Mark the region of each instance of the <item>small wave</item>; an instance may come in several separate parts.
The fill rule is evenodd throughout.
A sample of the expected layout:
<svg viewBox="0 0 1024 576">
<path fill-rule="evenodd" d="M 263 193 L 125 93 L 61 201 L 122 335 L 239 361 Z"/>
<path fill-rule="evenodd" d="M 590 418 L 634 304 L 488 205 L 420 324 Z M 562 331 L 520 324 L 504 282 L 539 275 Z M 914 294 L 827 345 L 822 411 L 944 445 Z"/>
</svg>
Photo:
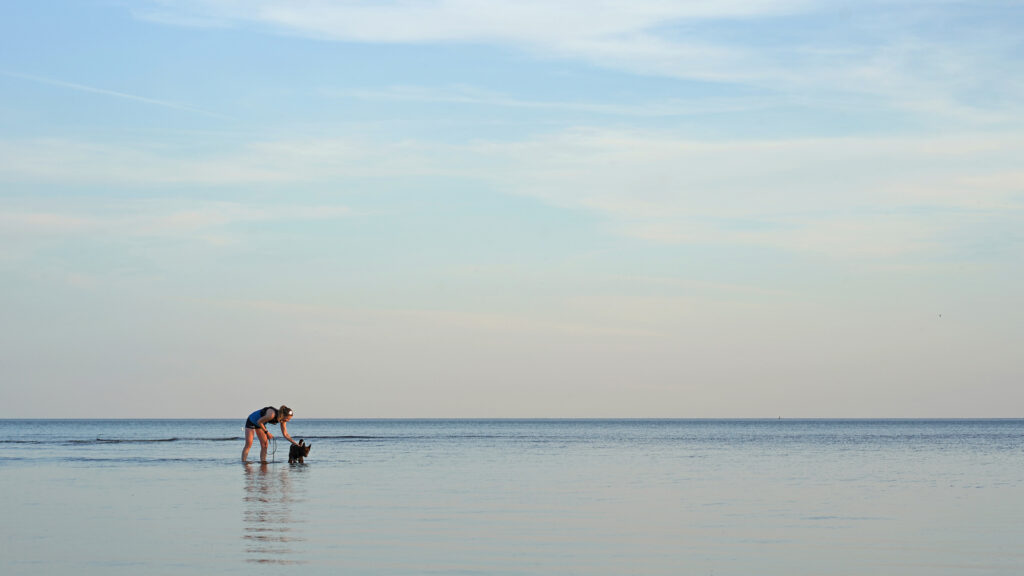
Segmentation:
<svg viewBox="0 0 1024 576">
<path fill-rule="evenodd" d="M 204 463 L 237 462 L 234 458 L 228 459 L 221 457 L 216 458 L 180 457 L 85 457 L 78 456 L 74 457 L 64 457 L 56 460 L 69 463 L 108 464 L 122 464 L 126 463 L 145 464 L 182 463 Z"/>
<path fill-rule="evenodd" d="M 74 439 L 60 442 L 67 445 L 122 444 L 146 444 L 163 443 L 186 442 L 232 442 L 244 440 L 239 436 L 233 436 L 229 437 L 198 437 L 194 438 L 186 437 L 154 438 L 107 438 L 85 439 Z M 27 443 L 31 442 L 41 444 L 46 442 L 36 441 L 22 441 Z"/>
<path fill-rule="evenodd" d="M 66 444 L 74 445 L 93 444 L 135 444 L 179 442 L 180 438 L 172 437 L 173 438 L 151 439 L 117 439 L 97 438 L 93 440 L 75 439 L 66 441 Z"/>
<path fill-rule="evenodd" d="M 295 436 L 304 439 L 331 440 L 333 439 L 352 440 L 369 440 L 388 439 L 392 439 L 395 437 L 383 436 L 373 436 L 351 435 L 304 435 L 296 434 Z"/>
<path fill-rule="evenodd" d="M 509 437 L 500 435 L 460 434 L 428 435 L 400 435 L 402 434 L 380 436 L 372 435 L 314 435 L 292 434 L 294 438 L 326 440 L 378 440 L 397 441 L 420 440 L 451 440 L 474 439 L 504 439 Z"/>
</svg>

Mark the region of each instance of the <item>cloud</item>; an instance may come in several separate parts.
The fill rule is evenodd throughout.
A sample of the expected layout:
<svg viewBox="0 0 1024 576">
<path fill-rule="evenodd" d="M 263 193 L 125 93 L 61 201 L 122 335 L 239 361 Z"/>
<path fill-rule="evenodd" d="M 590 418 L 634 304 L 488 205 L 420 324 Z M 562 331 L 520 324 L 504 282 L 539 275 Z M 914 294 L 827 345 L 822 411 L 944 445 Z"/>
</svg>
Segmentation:
<svg viewBox="0 0 1024 576">
<path fill-rule="evenodd" d="M 208 234 L 219 232 L 234 224 L 265 222 L 305 222 L 329 220 L 350 217 L 353 210 L 340 205 L 263 204 L 246 204 L 234 202 L 150 200 L 133 199 L 117 201 L 107 199 L 102 202 L 63 202 L 57 206 L 44 200 L 33 203 L 24 201 L 0 203 L 0 228 L 7 234 L 25 238 L 30 237 L 87 234 L 99 236 L 130 237 L 195 237 L 204 239 L 219 238 Z"/>
<path fill-rule="evenodd" d="M 647 118 L 682 116 L 696 116 L 767 109 L 782 104 L 779 99 L 765 98 L 665 99 L 632 104 L 612 104 L 595 101 L 565 101 L 525 99 L 469 86 L 462 85 L 446 87 L 414 86 L 394 86 L 378 89 L 352 89 L 331 92 L 333 96 L 376 102 L 384 101 L 475 105 L 479 106 L 569 112 L 579 112 L 612 116 Z"/>
<path fill-rule="evenodd" d="M 275 0 L 248 2 L 198 0 L 189 2 L 151 2 L 133 9 L 138 17 L 179 25 L 194 23 L 247 26 L 320 39 L 349 42 L 414 44 L 433 43 L 478 43 L 514 46 L 540 56 L 579 59 L 596 65 L 650 74 L 711 79 L 750 78 L 767 64 L 754 52 L 725 45 L 721 42 L 682 38 L 658 32 L 685 22 L 773 17 L 805 11 L 815 4 L 804 0 L 775 0 L 666 2 L 662 0 L 545 2 L 541 1 L 503 2 L 472 0 L 411 0 L 384 3 L 307 1 L 299 3 Z"/>
<path fill-rule="evenodd" d="M 567 133 L 542 141 L 499 146 L 489 153 L 516 160 L 495 184 L 513 193 L 533 196 L 553 205 L 593 211 L 607 218 L 620 233 L 658 243 L 713 245 L 742 244 L 847 257 L 892 257 L 940 253 L 948 248 L 958 230 L 977 227 L 980 220 L 1021 219 L 1024 204 L 1020 191 L 1024 185 L 1014 159 L 1024 154 L 1024 138 L 1015 136 L 967 135 L 944 137 L 798 139 L 794 140 L 701 142 L 649 134 L 604 132 Z"/>
<path fill-rule="evenodd" d="M 235 186 L 257 183 L 288 188 L 293 207 L 206 203 L 196 212 L 178 207 L 156 211 L 166 215 L 148 223 L 129 216 L 140 230 L 167 230 L 223 226 L 234 221 L 286 218 L 342 217 L 346 212 L 301 204 L 303 187 L 327 185 L 372 193 L 365 180 L 398 190 L 410 178 L 453 179 L 493 191 L 531 197 L 551 206 L 598 215 L 619 233 L 653 242 L 700 244 L 753 244 L 793 251 L 815 251 L 872 257 L 933 251 L 959 228 L 992 218 L 1021 218 L 1024 181 L 1018 162 L 1024 155 L 1024 138 L 1013 135 L 971 134 L 931 137 L 709 141 L 691 140 L 661 133 L 600 130 L 577 130 L 515 142 L 477 142 L 458 145 L 424 141 L 389 142 L 337 139 L 301 139 L 251 143 L 203 157 L 164 155 L 165 150 L 59 141 L 0 142 L 0 179 L 12 182 L 88 183 L 132 188 L 170 183 Z M 84 226 L 81 221 L 37 214 L 35 225 Z"/>
<path fill-rule="evenodd" d="M 479 147 L 480 156 L 509 159 L 513 164 L 505 176 L 509 189 L 543 198 L 553 204 L 587 206 L 629 217 L 677 211 L 702 216 L 731 205 L 727 212 L 736 215 L 807 213 L 867 206 L 890 206 L 916 203 L 973 206 L 998 202 L 1013 190 L 988 186 L 986 196 L 953 194 L 962 179 L 989 177 L 991 184 L 1008 181 L 1016 171 L 1014 157 L 1024 151 L 1024 138 L 1014 135 L 961 135 L 942 137 L 882 137 L 698 141 L 659 133 L 601 130 L 577 130 L 519 143 L 495 143 Z M 1006 172 L 1007 176 L 996 178 L 993 174 Z"/>
<path fill-rule="evenodd" d="M 132 9 L 138 17 L 160 20 L 174 15 L 185 22 L 231 22 L 269 25 L 293 32 L 336 40 L 397 43 L 498 41 L 528 44 L 553 45 L 565 39 L 622 35 L 648 29 L 673 21 L 752 17 L 793 13 L 814 5 L 807 0 L 731 0 L 676 2 L 660 0 L 607 0 L 596 2 L 581 0 L 554 3 L 535 0 L 500 2 L 489 0 L 401 0 L 387 3 L 362 1 L 334 2 L 322 0 L 295 2 L 284 0 L 194 0 L 176 1 L 158 0 L 137 5 Z"/>
<path fill-rule="evenodd" d="M 18 231 L 32 231 L 42 233 L 70 233 L 94 228 L 96 223 L 92 218 L 62 213 L 12 209 L 0 209 L 0 224 L 5 232 L 10 233 Z"/>
<path fill-rule="evenodd" d="M 538 1 L 504 2 L 473 0 L 409 0 L 393 2 L 349 2 L 262 0 L 252 2 L 201 0 L 174 2 L 160 0 L 138 4 L 133 10 L 139 17 L 176 24 L 204 22 L 341 42 L 409 44 L 459 43 L 510 46 L 540 58 L 558 58 L 636 74 L 742 85 L 789 97 L 794 102 L 840 103 L 849 107 L 879 107 L 927 118 L 987 124 L 1020 123 L 1020 103 L 1024 98 L 1018 33 L 1001 14 L 1011 6 L 997 6 L 987 15 L 964 18 L 962 2 L 931 3 L 925 8 L 913 1 L 884 1 L 857 3 L 798 0 L 667 2 L 663 0 L 542 2 Z"/>
<path fill-rule="evenodd" d="M 102 143 L 68 139 L 0 140 L 0 182 L 40 182 L 123 187 L 173 185 L 185 184 L 219 186 L 321 182 L 331 177 L 348 179 L 386 175 L 395 170 L 404 174 L 428 175 L 440 172 L 437 164 L 429 160 L 431 146 L 398 142 L 375 142 L 354 140 L 311 138 L 307 139 L 253 142 L 225 148 L 218 154 L 214 152 L 199 154 L 190 146 L 155 145 L 148 142 L 135 142 L 128 144 Z"/>
<path fill-rule="evenodd" d="M 127 93 L 49 78 L 10 72 L 0 71 L 0 75 L 63 88 L 138 102 L 161 107 L 224 119 L 228 119 L 228 116 L 194 107 L 168 101 L 145 97 Z"/>
</svg>

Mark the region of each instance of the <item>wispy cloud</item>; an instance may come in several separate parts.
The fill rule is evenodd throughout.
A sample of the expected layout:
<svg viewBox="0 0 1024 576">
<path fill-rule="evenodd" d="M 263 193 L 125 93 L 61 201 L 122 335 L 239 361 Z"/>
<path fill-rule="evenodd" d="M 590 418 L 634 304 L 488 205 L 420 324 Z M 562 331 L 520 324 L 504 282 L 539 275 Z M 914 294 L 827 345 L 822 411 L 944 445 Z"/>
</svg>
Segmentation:
<svg viewBox="0 0 1024 576">
<path fill-rule="evenodd" d="M 82 203 L 77 206 L 62 205 L 54 206 L 44 201 L 26 206 L 24 201 L 14 204 L 0 203 L 0 225 L 6 233 L 25 236 L 89 234 L 103 236 L 132 237 L 186 237 L 209 238 L 209 234 L 221 232 L 233 224 L 268 222 L 303 222 L 333 220 L 352 216 L 351 208 L 340 205 L 295 204 L 245 204 L 233 202 L 201 202 L 134 200 L 125 200 L 119 202 L 107 201 L 99 205 L 95 203 Z"/>
<path fill-rule="evenodd" d="M 260 23 L 324 38 L 355 41 L 417 43 L 421 42 L 494 41 L 552 45 L 560 39 L 620 35 L 653 28 L 667 22 L 780 15 L 803 11 L 816 3 L 806 0 L 773 0 L 664 2 L 660 0 L 607 0 L 599 2 L 580 0 L 553 3 L 540 0 L 501 2 L 482 0 L 404 0 L 384 3 L 368 1 L 338 2 L 315 0 L 298 3 L 281 0 L 189 0 L 179 1 L 156 0 L 136 5 L 133 10 L 137 16 L 156 20 L 174 17 L 186 21 Z"/>
<path fill-rule="evenodd" d="M 83 92 L 118 98 L 171 109 L 223 119 L 230 119 L 230 117 L 222 114 L 169 101 L 145 97 L 137 95 L 44 77 L 6 71 L 0 71 L 0 75 L 32 82 Z"/>
<path fill-rule="evenodd" d="M 224 148 L 217 153 L 198 153 L 190 147 L 155 146 L 145 143 L 119 144 L 101 144 L 66 139 L 0 140 L 0 183 L 46 183 L 79 186 L 108 186 L 124 190 L 145 187 L 196 185 L 215 187 L 237 187 L 257 184 L 268 186 L 327 184 L 342 188 L 361 186 L 360 179 L 371 178 L 384 182 L 404 177 L 439 177 L 478 174 L 479 167 L 467 168 L 458 159 L 461 148 L 414 141 L 388 142 L 352 139 L 297 138 L 299 139 L 249 143 Z"/>
<path fill-rule="evenodd" d="M 377 102 L 384 101 L 453 104 L 567 112 L 578 112 L 602 115 L 647 118 L 690 116 L 768 109 L 782 104 L 780 100 L 769 98 L 722 98 L 698 100 L 670 99 L 634 103 L 616 104 L 591 101 L 552 101 L 524 99 L 468 86 L 454 86 L 443 88 L 424 86 L 394 86 L 381 89 L 355 89 L 332 92 L 334 96 Z"/>
<path fill-rule="evenodd" d="M 763 75 L 767 62 L 756 53 L 735 45 L 693 37 L 665 34 L 664 30 L 690 22 L 778 17 L 813 9 L 814 3 L 806 0 L 783 0 L 665 2 L 656 0 L 585 2 L 501 2 L 470 0 L 409 0 L 389 3 L 312 1 L 299 4 L 277 0 L 260 0 L 255 2 L 213 1 L 166 2 L 160 0 L 134 8 L 139 17 L 180 25 L 189 22 L 234 23 L 327 40 L 354 42 L 415 44 L 430 43 L 485 43 L 515 46 L 539 56 L 578 59 L 602 66 L 650 74 L 709 79 L 737 79 Z"/>
<path fill-rule="evenodd" d="M 1012 220 L 1023 214 L 1019 158 L 1024 157 L 1024 137 L 969 134 L 943 137 L 851 138 L 708 142 L 655 133 L 581 130 L 516 142 L 481 142 L 459 145 L 422 141 L 380 142 L 337 139 L 279 141 L 248 144 L 215 156 L 166 156 L 166 150 L 111 146 L 97 147 L 71 142 L 0 142 L 0 181 L 91 183 L 125 187 L 172 183 L 234 186 L 255 183 L 287 187 L 292 195 L 306 186 L 327 184 L 341 188 L 359 188 L 361 179 L 372 178 L 379 186 L 425 176 L 473 181 L 485 189 L 534 198 L 553 206 L 602 216 L 615 231 L 654 242 L 701 244 L 757 244 L 792 251 L 828 251 L 838 254 L 874 256 L 929 251 L 956 226 L 976 223 L 997 212 Z M 262 210 L 211 204 L 200 211 L 164 211 L 172 215 L 144 225 L 149 229 L 213 225 L 234 220 L 271 217 Z M 312 218 L 322 214 L 316 206 L 301 208 L 301 202 L 293 209 L 274 207 L 276 217 Z"/>
<path fill-rule="evenodd" d="M 862 3 L 801 0 L 664 2 L 660 0 L 541 2 L 502 2 L 467 0 L 409 0 L 388 3 L 263 0 L 252 2 L 200 0 L 176 2 L 158 0 L 135 6 L 138 16 L 173 23 L 212 22 L 346 42 L 420 44 L 439 43 L 479 43 L 512 46 L 540 58 L 560 58 L 636 74 L 754 86 L 796 99 L 837 102 L 854 99 L 853 105 L 880 105 L 930 118 L 990 124 L 1012 121 L 1019 123 L 1024 90 L 1018 78 L 1024 75 L 1017 53 L 1021 44 L 1016 29 L 996 16 L 985 22 L 966 22 L 957 15 L 958 2 L 932 3 L 926 11 L 917 2 L 893 0 Z M 1012 10 L 1012 4 L 993 5 L 996 14 Z M 502 105 L 534 105 L 524 101 L 511 100 Z"/>
<path fill-rule="evenodd" d="M 951 232 L 991 218 L 1022 219 L 1024 208 L 1019 191 L 1023 184 L 1014 158 L 1024 153 L 1024 139 L 1013 136 L 966 135 L 946 137 L 800 139 L 776 141 L 697 142 L 650 134 L 589 132 L 561 135 L 551 140 L 500 146 L 489 152 L 513 160 L 495 184 L 511 192 L 538 197 L 553 205 L 590 210 L 608 217 L 621 233 L 659 243 L 715 245 L 736 244 L 771 246 L 787 251 L 824 252 L 837 255 L 875 257 L 934 252 L 952 239 Z"/>
</svg>

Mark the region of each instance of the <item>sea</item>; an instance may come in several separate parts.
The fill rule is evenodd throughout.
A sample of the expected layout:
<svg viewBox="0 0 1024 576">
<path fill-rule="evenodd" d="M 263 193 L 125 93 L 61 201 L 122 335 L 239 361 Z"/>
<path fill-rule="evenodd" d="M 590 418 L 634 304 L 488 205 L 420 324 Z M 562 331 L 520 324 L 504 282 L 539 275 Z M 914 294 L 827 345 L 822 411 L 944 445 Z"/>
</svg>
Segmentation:
<svg viewBox="0 0 1024 576">
<path fill-rule="evenodd" d="M 265 464 L 260 464 L 258 441 L 242 464 L 243 418 L 227 420 L 0 420 L 0 575 L 257 574 L 296 569 L 303 574 L 386 575 L 891 575 L 1024 575 L 1024 420 L 369 420 L 296 418 L 287 426 L 292 437 L 313 445 L 303 465 L 287 463 L 288 443 L 279 437 Z"/>
</svg>

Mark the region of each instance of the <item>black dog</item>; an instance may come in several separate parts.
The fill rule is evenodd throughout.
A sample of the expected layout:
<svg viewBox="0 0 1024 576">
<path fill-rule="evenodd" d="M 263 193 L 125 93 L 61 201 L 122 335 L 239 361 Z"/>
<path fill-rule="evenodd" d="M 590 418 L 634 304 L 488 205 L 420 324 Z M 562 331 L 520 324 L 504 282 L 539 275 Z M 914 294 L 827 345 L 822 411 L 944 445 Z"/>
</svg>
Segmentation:
<svg viewBox="0 0 1024 576">
<path fill-rule="evenodd" d="M 289 458 L 288 460 L 290 464 L 299 463 L 304 463 L 304 457 L 308 456 L 310 451 L 311 445 L 306 445 L 301 439 L 298 445 L 291 445 L 289 451 Z"/>
</svg>

